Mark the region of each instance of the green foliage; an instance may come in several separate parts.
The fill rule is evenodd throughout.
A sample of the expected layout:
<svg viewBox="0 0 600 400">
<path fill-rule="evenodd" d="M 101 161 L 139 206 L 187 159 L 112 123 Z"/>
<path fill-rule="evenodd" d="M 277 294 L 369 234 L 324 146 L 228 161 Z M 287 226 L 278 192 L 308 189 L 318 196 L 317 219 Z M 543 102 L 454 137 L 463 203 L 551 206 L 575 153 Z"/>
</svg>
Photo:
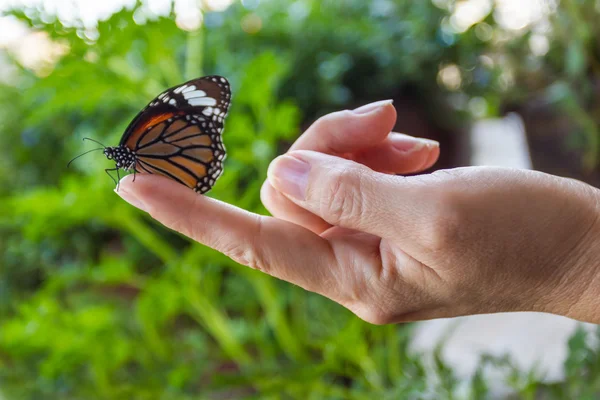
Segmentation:
<svg viewBox="0 0 600 400">
<path fill-rule="evenodd" d="M 301 0 L 295 1 L 263 0 L 258 8 L 247 9 L 239 5 L 229 8 L 226 13 L 207 14 L 207 50 L 212 62 L 235 66 L 235 61 L 257 51 L 271 50 L 291 61 L 291 73 L 282 85 L 281 95 L 294 97 L 303 111 L 310 117 L 363 102 L 408 94 L 428 111 L 435 110 L 430 117 L 443 126 L 463 122 L 468 116 L 464 108 L 460 113 L 460 104 L 449 90 L 438 84 L 438 73 L 443 65 L 458 65 L 462 74 L 461 94 L 486 97 L 490 105 L 497 103 L 500 69 L 489 66 L 481 56 L 490 48 L 488 40 L 477 34 L 478 24 L 463 33 L 454 32 L 447 26 L 454 6 L 438 7 L 428 1 L 415 1 L 409 0 L 381 1 L 345 0 L 342 7 L 338 0 Z M 222 29 L 227 29 L 228 35 L 221 35 Z M 223 55 L 222 48 L 231 50 Z M 486 20 L 479 24 L 488 26 Z"/>
<path fill-rule="evenodd" d="M 579 136 L 578 131 L 582 133 L 582 139 L 577 147 L 586 150 L 582 163 L 590 171 L 598 166 L 600 150 L 600 27 L 597 23 L 600 19 L 600 5 L 597 0 L 562 0 L 556 10 L 548 16 L 548 29 L 542 30 L 536 27 L 527 30 L 524 34 L 496 49 L 507 61 L 505 67 L 511 70 L 515 83 L 505 100 L 520 104 L 528 102 L 545 104 L 554 108 L 556 112 L 568 117 L 574 131 L 571 138 Z M 548 46 L 539 54 L 531 50 L 540 41 Z"/>
<path fill-rule="evenodd" d="M 459 383 L 437 352 L 432 370 L 440 379 L 429 382 L 423 360 L 408 351 L 411 325 L 376 327 L 363 323 L 345 309 L 317 295 L 240 266 L 220 254 L 168 231 L 118 198 L 103 170 L 111 164 L 98 152 L 79 160 L 67 171 L 67 160 L 93 146 L 80 140 L 85 136 L 114 145 L 131 118 L 160 90 L 196 76 L 212 73 L 225 74 L 231 81 L 235 97 L 223 136 L 228 152 L 225 172 L 210 195 L 253 212 L 265 213 L 258 196 L 269 162 L 299 134 L 300 119 L 364 100 L 382 98 L 397 90 L 387 82 L 410 86 L 426 100 L 447 99 L 448 92 L 436 86 L 439 63 L 464 65 L 468 93 L 479 96 L 497 73 L 480 64 L 477 54 L 486 48 L 471 30 L 451 38 L 439 23 L 449 13 L 426 2 L 396 1 L 385 14 L 363 1 L 349 1 L 342 11 L 333 1 L 300 0 L 294 3 L 269 1 L 254 11 L 235 6 L 223 13 L 207 13 L 205 28 L 192 33 L 178 29 L 171 16 L 152 18 L 138 26 L 140 5 L 133 10 L 124 10 L 99 23 L 96 33 L 66 25 L 34 10 L 16 11 L 15 15 L 68 50 L 55 63 L 31 72 L 14 61 L 15 78 L 0 87 L 0 144 L 5 150 L 0 161 L 0 387 L 6 398 L 117 399 L 274 398 L 336 399 L 459 398 Z M 572 343 L 567 385 L 546 390 L 571 396 L 597 394 L 599 354 L 576 337 Z M 468 386 L 473 398 L 486 398 L 488 390 L 482 369 Z M 516 379 L 515 388 L 522 394 L 530 393 L 533 386 Z M 264 22 L 264 30 L 248 33 L 256 16 Z M 329 15 L 341 13 L 347 24 L 331 24 Z M 475 79 L 489 73 L 489 81 Z"/>
</svg>

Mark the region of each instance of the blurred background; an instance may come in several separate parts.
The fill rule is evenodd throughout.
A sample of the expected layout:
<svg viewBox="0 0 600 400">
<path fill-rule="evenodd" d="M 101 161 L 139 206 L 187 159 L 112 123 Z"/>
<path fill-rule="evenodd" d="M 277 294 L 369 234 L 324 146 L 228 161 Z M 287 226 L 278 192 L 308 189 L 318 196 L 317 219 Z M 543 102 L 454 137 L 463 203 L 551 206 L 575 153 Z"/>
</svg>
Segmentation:
<svg viewBox="0 0 600 400">
<path fill-rule="evenodd" d="M 503 320 L 477 320 L 459 335 L 483 341 L 465 374 L 459 356 L 475 348 L 467 340 L 454 345 L 455 360 L 447 354 L 444 340 L 426 341 L 422 333 L 446 332 L 448 326 L 408 324 L 382 327 L 370 326 L 330 301 L 241 266 L 219 254 L 167 230 L 115 196 L 112 182 L 102 171 L 112 165 L 101 154 L 89 155 L 66 170 L 68 160 L 92 147 L 83 136 L 114 146 L 132 117 L 163 89 L 201 75 L 222 74 L 232 82 L 234 98 L 223 136 L 229 153 L 224 173 L 210 195 L 254 212 L 266 213 L 258 196 L 269 162 L 288 147 L 309 124 L 325 113 L 392 97 L 399 114 L 397 131 L 441 141 L 442 156 L 436 169 L 486 163 L 536 169 L 600 185 L 600 0 L 284 0 L 102 0 L 0 0 L 0 371 L 0 397 L 7 399 L 219 399 L 242 398 L 289 399 L 392 399 L 459 398 L 590 399 L 600 397 L 600 355 L 595 348 L 596 329 L 557 318 L 542 324 L 532 316 L 509 315 Z M 549 373 L 533 354 L 525 365 L 518 360 L 536 342 L 541 353 L 560 350 Z M 504 326 L 520 335 L 501 334 L 505 347 L 492 348 Z M 557 338 L 548 336 L 560 329 L 564 334 Z"/>
</svg>

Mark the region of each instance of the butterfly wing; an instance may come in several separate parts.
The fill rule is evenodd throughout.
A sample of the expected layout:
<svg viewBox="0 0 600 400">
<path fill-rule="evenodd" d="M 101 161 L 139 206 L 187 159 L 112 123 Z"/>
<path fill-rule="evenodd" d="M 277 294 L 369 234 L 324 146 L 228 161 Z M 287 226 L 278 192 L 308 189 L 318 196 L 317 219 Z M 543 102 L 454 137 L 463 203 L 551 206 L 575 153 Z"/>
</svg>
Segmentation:
<svg viewBox="0 0 600 400">
<path fill-rule="evenodd" d="M 161 174 L 188 186 L 201 193 L 205 193 L 210 190 L 222 172 L 226 151 L 221 138 L 225 118 L 229 109 L 231 96 L 229 84 L 225 78 L 218 76 L 210 76 L 193 80 L 163 92 L 144 109 L 138 115 L 126 130 L 119 145 L 127 147 L 137 155 L 136 172 Z"/>
<path fill-rule="evenodd" d="M 210 190 L 223 171 L 223 161 L 226 155 L 221 139 L 220 133 L 209 128 L 209 122 L 199 119 L 197 115 L 186 114 L 165 120 L 153 126 L 141 138 L 136 149 L 136 172 L 159 174 L 175 180 L 201 193 L 205 193 Z"/>
</svg>

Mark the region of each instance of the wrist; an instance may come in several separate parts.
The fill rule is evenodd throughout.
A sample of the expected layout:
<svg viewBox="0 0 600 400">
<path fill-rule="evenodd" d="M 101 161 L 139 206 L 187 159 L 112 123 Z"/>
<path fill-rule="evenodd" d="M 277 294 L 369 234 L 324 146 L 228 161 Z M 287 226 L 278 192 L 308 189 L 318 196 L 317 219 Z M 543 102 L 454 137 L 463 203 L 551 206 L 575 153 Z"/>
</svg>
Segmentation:
<svg viewBox="0 0 600 400">
<path fill-rule="evenodd" d="M 596 229 L 589 231 L 585 241 L 583 242 L 587 249 L 581 251 L 579 257 L 577 265 L 573 270 L 578 271 L 578 276 L 573 278 L 573 282 L 577 282 L 573 288 L 573 297 L 575 301 L 563 314 L 567 317 L 586 322 L 600 324 L 600 244 L 598 240 L 600 237 L 600 227 L 596 225 Z"/>
<path fill-rule="evenodd" d="M 581 209 L 588 217 L 591 224 L 582 227 L 579 240 L 569 253 L 564 264 L 558 267 L 565 270 L 559 282 L 555 288 L 553 306 L 551 312 L 582 321 L 600 324 L 600 190 L 589 186 L 585 185 L 582 196 L 576 196 L 582 203 Z"/>
</svg>

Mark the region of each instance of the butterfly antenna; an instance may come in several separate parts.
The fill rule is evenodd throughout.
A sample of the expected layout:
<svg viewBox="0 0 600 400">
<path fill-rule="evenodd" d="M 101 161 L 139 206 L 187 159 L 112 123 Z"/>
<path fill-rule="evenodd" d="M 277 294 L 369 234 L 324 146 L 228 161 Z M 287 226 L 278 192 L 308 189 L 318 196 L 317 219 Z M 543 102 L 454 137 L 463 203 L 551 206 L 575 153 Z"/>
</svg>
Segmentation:
<svg viewBox="0 0 600 400">
<path fill-rule="evenodd" d="M 67 168 L 69 168 L 70 164 L 77 159 L 85 155 L 95 151 L 102 150 L 105 148 L 96 148 L 98 149 L 94 149 L 84 152 L 84 153 L 77 156 L 70 161 L 69 162 L 67 165 Z"/>
<path fill-rule="evenodd" d="M 83 138 L 83 142 L 84 141 L 86 140 L 91 141 L 100 145 L 104 147 L 104 148 L 108 147 L 103 144 L 93 139 L 89 138 Z"/>
</svg>

